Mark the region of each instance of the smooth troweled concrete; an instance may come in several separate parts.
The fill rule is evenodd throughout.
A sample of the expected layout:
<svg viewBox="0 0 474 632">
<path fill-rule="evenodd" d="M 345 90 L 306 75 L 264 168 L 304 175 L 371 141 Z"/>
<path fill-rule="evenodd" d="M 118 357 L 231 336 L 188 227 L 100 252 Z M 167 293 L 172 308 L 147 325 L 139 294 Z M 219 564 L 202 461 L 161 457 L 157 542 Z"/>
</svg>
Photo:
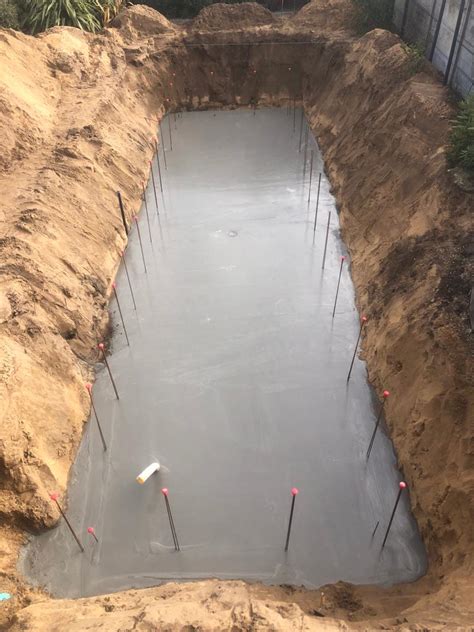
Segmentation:
<svg viewBox="0 0 474 632">
<path fill-rule="evenodd" d="M 159 195 L 160 223 L 157 218 L 152 188 L 147 191 L 153 241 L 151 245 L 143 209 L 140 224 L 148 271 L 145 275 L 135 228 L 126 255 L 138 306 L 134 312 L 123 269 L 118 274 L 118 292 L 132 346 L 126 346 L 114 301 L 111 306 L 116 331 L 109 360 L 121 397 L 116 401 L 106 370 L 99 370 L 93 394 L 109 448 L 104 454 L 94 419 L 88 424 L 71 477 L 68 515 L 87 549 L 83 555 L 62 521 L 58 528 L 31 541 L 21 566 L 30 578 L 60 596 L 90 595 L 131 587 L 148 586 L 167 579 L 220 577 L 314 586 L 339 580 L 363 583 L 392 583 L 416 579 L 425 569 L 425 554 L 404 494 L 384 551 L 380 547 L 401 480 L 392 446 L 383 429 L 379 432 L 368 465 L 365 456 L 378 406 L 367 383 L 365 365 L 357 358 L 349 386 L 345 383 L 359 327 L 350 275 L 344 269 L 336 317 L 331 316 L 343 244 L 339 238 L 337 213 L 324 175 L 314 246 L 312 224 L 321 156 L 313 139 L 308 146 L 315 151 L 312 203 L 308 209 L 309 162 L 303 187 L 303 152 L 299 152 L 299 111 L 293 132 L 293 113 L 281 110 L 186 113 L 172 122 L 173 151 L 170 147 L 168 121 L 163 122 L 168 170 L 163 172 L 164 196 Z M 161 488 L 167 486 L 181 551 L 175 553 Z M 299 487 L 288 554 L 284 550 L 292 486 Z M 136 483 L 137 474 L 156 460 L 162 468 L 143 485 Z M 332 212 L 326 267 L 321 267 L 328 211 Z M 99 544 L 86 532 L 93 525 Z"/>
</svg>

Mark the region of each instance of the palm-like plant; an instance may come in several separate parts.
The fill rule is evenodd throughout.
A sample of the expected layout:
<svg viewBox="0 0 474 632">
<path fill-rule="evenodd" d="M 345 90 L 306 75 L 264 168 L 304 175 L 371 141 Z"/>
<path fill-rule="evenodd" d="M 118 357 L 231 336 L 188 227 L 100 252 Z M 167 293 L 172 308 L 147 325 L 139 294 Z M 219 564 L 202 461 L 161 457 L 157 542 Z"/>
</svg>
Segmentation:
<svg viewBox="0 0 474 632">
<path fill-rule="evenodd" d="M 38 33 L 54 26 L 73 26 L 88 31 L 95 32 L 101 29 L 104 24 L 114 17 L 125 4 L 125 0 L 23 0 L 23 28 L 32 33 Z"/>
</svg>

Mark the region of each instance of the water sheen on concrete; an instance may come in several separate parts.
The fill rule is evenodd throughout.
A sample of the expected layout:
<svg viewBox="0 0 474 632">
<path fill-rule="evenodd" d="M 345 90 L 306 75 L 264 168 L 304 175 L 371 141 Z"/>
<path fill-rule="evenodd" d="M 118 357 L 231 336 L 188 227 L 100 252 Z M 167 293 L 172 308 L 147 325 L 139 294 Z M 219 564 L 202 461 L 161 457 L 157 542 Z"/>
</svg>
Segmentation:
<svg viewBox="0 0 474 632">
<path fill-rule="evenodd" d="M 135 229 L 126 255 L 138 307 L 134 313 L 123 268 L 118 275 L 118 290 L 131 344 L 127 348 L 114 302 L 112 308 L 116 332 L 109 361 L 121 398 L 116 401 L 106 370 L 98 373 L 93 395 L 109 448 L 104 454 L 94 420 L 88 424 L 71 476 L 68 516 L 83 540 L 86 552 L 82 555 L 62 520 L 59 528 L 34 539 L 25 552 L 22 568 L 29 577 L 58 596 L 83 596 L 155 584 L 162 580 L 215 577 L 315 586 L 339 580 L 361 583 L 392 583 L 413 580 L 425 570 L 425 554 L 405 494 L 402 498 L 384 551 L 380 546 L 401 481 L 392 446 L 383 429 L 378 435 L 368 465 L 365 456 L 378 408 L 367 382 L 364 363 L 357 358 L 348 388 L 346 378 L 359 326 L 350 276 L 344 271 L 336 317 L 331 317 L 343 244 L 338 234 L 337 213 L 324 175 L 315 244 L 312 226 L 318 173 L 324 167 L 317 144 L 310 137 L 309 148 L 315 150 L 313 198 L 308 211 L 309 150 L 306 183 L 303 187 L 303 155 L 299 150 L 299 112 L 293 132 L 293 115 L 281 110 L 186 113 L 172 123 L 173 151 L 170 147 L 168 123 L 163 123 L 167 162 L 158 223 L 152 189 L 147 191 L 153 243 L 149 240 L 145 211 L 139 221 L 148 270 L 145 275 Z M 181 551 L 175 553 L 165 505 L 159 489 L 168 487 Z M 284 548 L 293 485 L 299 488 L 288 554 Z M 162 470 L 141 487 L 134 479 L 144 467 L 158 459 Z M 333 211 L 326 266 L 321 268 L 328 211 Z M 87 533 L 87 526 L 95 527 L 99 545 Z"/>
</svg>

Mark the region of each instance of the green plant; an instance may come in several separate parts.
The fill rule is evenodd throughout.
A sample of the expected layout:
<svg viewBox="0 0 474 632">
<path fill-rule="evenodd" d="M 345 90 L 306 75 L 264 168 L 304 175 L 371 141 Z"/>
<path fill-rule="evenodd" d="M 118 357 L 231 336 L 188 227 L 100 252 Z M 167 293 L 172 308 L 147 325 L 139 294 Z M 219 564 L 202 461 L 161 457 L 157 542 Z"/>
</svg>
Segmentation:
<svg viewBox="0 0 474 632">
<path fill-rule="evenodd" d="M 449 164 L 453 167 L 457 166 L 461 167 L 474 176 L 474 94 L 461 102 L 458 114 L 456 118 L 452 123 L 449 146 L 447 156 Z"/>
<path fill-rule="evenodd" d="M 352 0 L 356 7 L 356 27 L 358 31 L 364 33 L 377 28 L 381 28 L 391 30 L 393 26 L 394 0 Z"/>
<path fill-rule="evenodd" d="M 10 28 L 14 29 L 19 30 L 20 27 L 17 3 L 13 0 L 0 0 L 0 27 L 6 28 Z"/>
<path fill-rule="evenodd" d="M 99 8 L 97 0 L 24 0 L 24 11 L 23 26 L 25 30 L 34 34 L 45 30 L 54 26 L 74 26 L 87 31 L 96 31 L 100 29 L 101 25 L 98 10 Z"/>
<path fill-rule="evenodd" d="M 88 31 L 96 32 L 116 15 L 125 4 L 125 0 L 23 0 L 23 16 L 22 25 L 25 30 L 32 33 L 38 33 L 54 26 L 73 26 Z"/>
<path fill-rule="evenodd" d="M 408 57 L 408 64 L 409 70 L 411 75 L 417 74 L 422 68 L 424 64 L 425 60 L 423 45 L 419 43 L 413 43 L 411 44 L 405 44 L 404 47 Z"/>
</svg>

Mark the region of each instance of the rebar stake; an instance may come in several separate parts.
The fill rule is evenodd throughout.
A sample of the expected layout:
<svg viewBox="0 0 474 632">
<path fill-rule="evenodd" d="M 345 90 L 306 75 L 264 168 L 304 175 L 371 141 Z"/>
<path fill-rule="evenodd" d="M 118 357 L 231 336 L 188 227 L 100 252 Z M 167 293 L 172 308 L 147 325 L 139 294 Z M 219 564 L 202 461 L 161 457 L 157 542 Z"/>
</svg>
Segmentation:
<svg viewBox="0 0 474 632">
<path fill-rule="evenodd" d="M 158 167 L 159 177 L 160 185 L 160 189 L 161 193 L 163 193 L 162 176 L 161 171 L 161 167 L 159 157 L 159 149 L 157 141 L 155 138 L 156 155 Z"/>
<path fill-rule="evenodd" d="M 121 251 L 120 255 L 122 259 L 124 266 L 131 295 L 133 303 L 134 309 L 136 312 L 136 304 L 134 295 L 128 270 L 127 263 L 126 265 L 125 255 L 124 251 Z"/>
<path fill-rule="evenodd" d="M 341 256 L 341 261 L 339 273 L 335 298 L 332 316 L 333 319 L 335 316 L 335 314 L 339 291 L 341 278 L 342 274 L 343 266 L 345 260 L 345 256 Z"/>
<path fill-rule="evenodd" d="M 104 451 L 107 451 L 107 447 L 106 443 L 98 416 L 96 410 L 93 399 L 92 394 L 92 384 L 88 383 L 86 383 L 85 387 L 89 394 L 92 410 L 93 410 L 96 421 L 99 431 Z"/>
<path fill-rule="evenodd" d="M 374 429 L 370 441 L 366 455 L 366 459 L 368 460 L 370 456 L 379 424 L 381 420 L 383 411 L 384 411 L 385 403 L 390 394 L 389 390 L 383 390 L 383 397 Z"/>
<path fill-rule="evenodd" d="M 108 371 L 110 379 L 114 389 L 115 393 L 117 399 L 119 399 L 119 395 L 112 374 L 105 352 L 105 347 L 104 343 L 100 343 L 99 342 L 98 347 L 102 354 L 103 359 Z"/>
<path fill-rule="evenodd" d="M 159 122 L 159 133 L 161 142 L 160 143 L 161 146 L 163 151 L 164 161 L 165 166 L 165 170 L 167 170 L 167 165 L 165 149 L 164 138 L 162 130 L 161 119 Z"/>
<path fill-rule="evenodd" d="M 149 234 L 150 243 L 152 243 L 152 235 L 149 216 L 148 206 L 147 202 L 145 185 L 146 184 L 142 183 L 143 195 L 143 200 L 145 205 L 145 209 L 146 215 Z"/>
<path fill-rule="evenodd" d="M 299 153 L 301 153 L 302 140 L 303 128 L 304 114 L 304 110 L 302 107 L 301 111 L 300 124 L 299 144 Z"/>
<path fill-rule="evenodd" d="M 129 232 L 128 226 L 127 225 L 125 213 L 122 198 L 120 191 L 116 191 L 120 208 L 122 220 L 126 235 L 128 236 Z"/>
<path fill-rule="evenodd" d="M 314 150 L 311 150 L 310 170 L 310 180 L 309 185 L 308 202 L 308 206 L 309 208 L 311 197 L 312 180 L 313 172 L 314 151 Z"/>
<path fill-rule="evenodd" d="M 325 242 L 323 258 L 322 265 L 322 269 L 324 269 L 325 265 L 326 256 L 327 250 L 328 239 L 330 227 L 331 215 L 331 211 L 329 211 L 328 218 L 328 219 Z"/>
<path fill-rule="evenodd" d="M 299 492 L 300 491 L 296 488 L 292 488 L 291 492 L 292 494 L 292 498 L 290 514 L 289 520 L 286 540 L 285 547 L 285 552 L 289 551 L 288 550 L 292 524 L 294 509 L 296 496 Z"/>
<path fill-rule="evenodd" d="M 365 325 L 368 319 L 364 316 L 362 316 L 361 323 L 357 340 L 354 351 L 349 371 L 347 378 L 347 382 L 349 382 L 351 375 L 352 370 L 358 347 L 362 332 L 362 330 Z"/>
<path fill-rule="evenodd" d="M 173 149 L 172 139 L 171 122 L 171 117 L 169 113 L 167 119 L 168 117 L 169 129 L 170 149 L 171 152 Z"/>
<path fill-rule="evenodd" d="M 145 260 L 144 252 L 139 224 L 138 217 L 136 216 L 135 215 L 134 219 L 137 229 L 142 257 L 144 268 L 145 273 L 147 273 L 146 261 Z"/>
<path fill-rule="evenodd" d="M 61 515 L 64 519 L 69 529 L 76 541 L 82 553 L 84 553 L 84 548 L 74 530 L 66 516 L 57 499 L 60 496 L 56 493 L 52 493 L 54 494 L 50 494 L 50 498 L 56 505 Z"/>
<path fill-rule="evenodd" d="M 153 164 L 151 160 L 149 162 L 151 175 L 152 183 L 153 188 L 157 214 L 159 215 L 159 211 L 157 195 L 156 190 L 155 179 L 154 177 Z"/>
<path fill-rule="evenodd" d="M 95 531 L 93 527 L 88 527 L 87 532 L 93 537 L 97 544 L 99 541 L 95 533 Z"/>
<path fill-rule="evenodd" d="M 308 142 L 309 130 L 309 126 L 306 126 L 304 148 L 305 148 L 304 155 L 303 176 L 303 188 L 304 186 L 306 173 L 307 157 Z"/>
<path fill-rule="evenodd" d="M 181 550 L 180 549 L 176 531 L 172 514 L 168 497 L 170 491 L 166 488 L 162 488 L 162 493 L 164 497 L 168 515 L 173 539 L 176 552 Z"/>
<path fill-rule="evenodd" d="M 377 521 L 377 522 L 371 536 L 371 539 L 373 539 L 378 528 L 379 524 L 380 521 Z"/>
<path fill-rule="evenodd" d="M 390 519 L 381 548 L 383 549 L 390 531 L 396 510 L 400 500 L 402 492 L 406 487 L 406 483 L 402 481 L 402 482 L 399 483 L 399 490 Z"/>
<path fill-rule="evenodd" d="M 317 223 L 318 210 L 319 206 L 320 191 L 321 185 L 321 179 L 322 175 L 320 172 L 319 175 L 318 182 L 317 197 L 315 209 L 315 213 L 313 231 L 313 245 L 315 240 L 315 235 Z"/>
<path fill-rule="evenodd" d="M 112 285 L 120 317 L 128 346 L 130 346 L 129 340 L 127 332 L 125 325 L 123 316 L 120 303 L 118 296 L 115 282 L 113 282 Z"/>
</svg>

